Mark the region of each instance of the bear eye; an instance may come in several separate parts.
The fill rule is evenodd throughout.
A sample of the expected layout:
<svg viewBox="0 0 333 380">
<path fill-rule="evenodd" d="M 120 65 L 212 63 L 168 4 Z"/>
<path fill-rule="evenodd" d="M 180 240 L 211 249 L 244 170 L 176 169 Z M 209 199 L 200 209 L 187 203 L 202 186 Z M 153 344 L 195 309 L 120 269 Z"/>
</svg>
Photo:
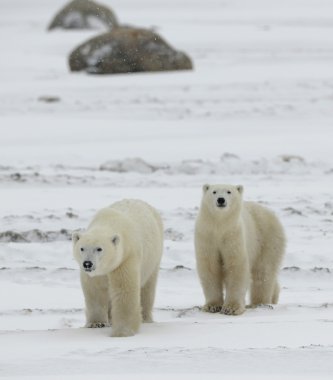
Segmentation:
<svg viewBox="0 0 333 380">
<path fill-rule="evenodd" d="M 228 194 L 231 194 L 231 191 L 227 191 Z"/>
<path fill-rule="evenodd" d="M 84 248 L 82 246 L 80 249 L 81 252 L 84 252 Z"/>
<path fill-rule="evenodd" d="M 213 194 L 216 194 L 216 191 L 213 191 Z"/>
<path fill-rule="evenodd" d="M 97 252 L 102 252 L 102 248 L 99 247 L 95 250 L 97 250 Z"/>
</svg>

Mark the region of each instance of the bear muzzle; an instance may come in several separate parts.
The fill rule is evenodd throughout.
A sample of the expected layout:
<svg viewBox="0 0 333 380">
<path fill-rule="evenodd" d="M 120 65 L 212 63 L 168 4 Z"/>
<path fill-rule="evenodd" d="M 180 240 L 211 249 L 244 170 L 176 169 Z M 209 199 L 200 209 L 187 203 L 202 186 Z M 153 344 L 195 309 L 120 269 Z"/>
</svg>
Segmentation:
<svg viewBox="0 0 333 380">
<path fill-rule="evenodd" d="M 217 207 L 223 208 L 221 207 L 226 207 L 227 204 L 225 198 L 221 197 L 220 197 L 218 198 L 217 199 L 216 203 Z"/>
<path fill-rule="evenodd" d="M 84 261 L 82 265 L 83 265 L 83 269 L 87 272 L 91 272 L 94 268 L 93 268 L 94 266 L 92 262 L 87 260 L 85 261 Z"/>
</svg>

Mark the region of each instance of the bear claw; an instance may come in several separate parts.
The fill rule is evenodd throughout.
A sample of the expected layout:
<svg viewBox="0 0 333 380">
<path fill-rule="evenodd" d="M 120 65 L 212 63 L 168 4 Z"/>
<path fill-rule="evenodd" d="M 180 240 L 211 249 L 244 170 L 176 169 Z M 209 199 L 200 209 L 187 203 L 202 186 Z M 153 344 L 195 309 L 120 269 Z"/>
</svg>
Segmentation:
<svg viewBox="0 0 333 380">
<path fill-rule="evenodd" d="M 239 306 L 223 306 L 221 309 L 221 313 L 227 315 L 239 315 L 243 313 L 244 313 L 245 309 L 243 307 Z"/>
<path fill-rule="evenodd" d="M 103 328 L 108 326 L 108 324 L 103 322 L 94 322 L 90 323 L 87 323 L 85 327 L 88 328 Z"/>
<path fill-rule="evenodd" d="M 221 312 L 223 306 L 221 305 L 216 305 L 209 304 L 205 305 L 202 309 L 203 311 L 213 313 L 217 313 Z"/>
</svg>

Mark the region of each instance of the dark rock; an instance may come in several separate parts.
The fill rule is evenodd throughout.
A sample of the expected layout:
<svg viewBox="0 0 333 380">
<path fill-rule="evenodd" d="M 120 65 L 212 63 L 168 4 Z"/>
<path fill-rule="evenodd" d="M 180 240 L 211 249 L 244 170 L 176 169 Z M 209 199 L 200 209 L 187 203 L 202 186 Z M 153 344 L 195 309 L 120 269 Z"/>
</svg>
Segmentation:
<svg viewBox="0 0 333 380">
<path fill-rule="evenodd" d="M 57 96 L 52 96 L 47 95 L 43 96 L 40 96 L 38 99 L 38 101 L 47 103 L 51 103 L 60 102 L 60 98 Z"/>
<path fill-rule="evenodd" d="M 300 271 L 300 268 L 296 266 L 291 266 L 289 267 L 285 267 L 281 269 L 284 271 L 296 272 Z"/>
<path fill-rule="evenodd" d="M 12 231 L 8 231 L 0 232 L 0 242 L 6 242 L 4 243 L 13 242 L 18 243 L 41 242 L 47 242 L 58 241 L 71 240 L 71 232 L 65 229 L 61 229 L 60 231 L 43 231 L 36 229 L 20 232 Z"/>
<path fill-rule="evenodd" d="M 70 218 L 70 219 L 74 218 L 78 218 L 78 215 L 73 213 L 72 211 L 68 211 L 67 213 L 66 211 L 66 217 Z"/>
<path fill-rule="evenodd" d="M 313 272 L 326 273 L 331 273 L 331 270 L 329 268 L 325 267 L 315 267 L 311 269 Z"/>
<path fill-rule="evenodd" d="M 284 154 L 279 156 L 282 161 L 288 163 L 296 162 L 300 163 L 304 163 L 305 161 L 303 157 L 296 155 Z"/>
<path fill-rule="evenodd" d="M 183 266 L 184 265 L 177 265 L 171 270 L 175 271 L 182 270 L 186 270 L 191 271 L 191 268 Z"/>
<path fill-rule="evenodd" d="M 119 24 L 116 17 L 112 10 L 91 0 L 73 0 L 62 9 L 60 11 L 54 18 L 47 29 L 51 30 L 56 28 L 69 29 L 111 29 Z"/>
<path fill-rule="evenodd" d="M 27 239 L 20 234 L 20 233 L 12 231 L 3 231 L 5 232 L 0 232 L 0 242 L 19 242 L 17 243 L 27 242 Z"/>
<path fill-rule="evenodd" d="M 13 173 L 10 175 L 10 179 L 17 182 L 24 182 L 26 181 L 22 176 L 21 174 L 17 172 L 18 173 Z"/>
<path fill-rule="evenodd" d="M 175 70 L 187 70 L 192 69 L 192 63 L 189 57 L 185 54 L 175 50 L 171 47 L 157 34 L 149 30 L 125 27 L 120 27 L 89 40 L 74 50 L 70 55 L 69 60 L 69 64 L 71 71 L 79 71 L 84 70 L 89 73 L 102 74 L 107 74 L 137 72 L 164 71 Z"/>
<path fill-rule="evenodd" d="M 180 241 L 184 239 L 184 234 L 175 230 L 171 228 L 167 228 L 164 232 L 164 236 L 166 240 L 176 241 Z"/>
</svg>

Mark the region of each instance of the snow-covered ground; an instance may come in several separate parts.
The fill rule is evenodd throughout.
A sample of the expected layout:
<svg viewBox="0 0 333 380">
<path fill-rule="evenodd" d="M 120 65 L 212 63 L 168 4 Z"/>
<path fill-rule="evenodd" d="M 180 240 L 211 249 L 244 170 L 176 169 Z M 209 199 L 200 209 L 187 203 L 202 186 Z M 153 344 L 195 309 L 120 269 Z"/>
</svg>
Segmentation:
<svg viewBox="0 0 333 380">
<path fill-rule="evenodd" d="M 46 26 L 64 2 L 59 0 L 0 0 L 1 57 L 0 66 L 0 378 L 91 379 L 165 378 L 200 379 L 225 377 L 229 379 L 332 378 L 333 372 L 333 35 L 333 2 L 329 0 L 140 0 L 103 0 L 104 4 L 112 6 L 121 22 L 154 28 L 173 45 L 193 57 L 195 70 L 191 72 L 140 74 L 98 77 L 69 73 L 66 56 L 73 48 L 97 32 L 46 32 Z M 165 224 L 165 249 L 158 284 L 154 324 L 143 325 L 139 334 L 130 338 L 110 338 L 110 329 L 83 329 L 84 312 L 77 265 L 72 258 L 69 236 L 73 229 L 85 227 L 96 210 L 124 197 L 143 198 L 161 211 Z M 203 296 L 195 270 L 193 239 L 194 222 L 200 201 L 202 183 L 222 183 L 244 184 L 246 198 L 264 203 L 276 211 L 285 226 L 288 237 L 288 247 L 280 277 L 282 289 L 280 303 L 272 308 L 248 309 L 244 315 L 236 317 L 203 313 L 198 307 L 203 304 Z M 43 97 L 59 97 L 57 102 L 44 102 Z"/>
</svg>

